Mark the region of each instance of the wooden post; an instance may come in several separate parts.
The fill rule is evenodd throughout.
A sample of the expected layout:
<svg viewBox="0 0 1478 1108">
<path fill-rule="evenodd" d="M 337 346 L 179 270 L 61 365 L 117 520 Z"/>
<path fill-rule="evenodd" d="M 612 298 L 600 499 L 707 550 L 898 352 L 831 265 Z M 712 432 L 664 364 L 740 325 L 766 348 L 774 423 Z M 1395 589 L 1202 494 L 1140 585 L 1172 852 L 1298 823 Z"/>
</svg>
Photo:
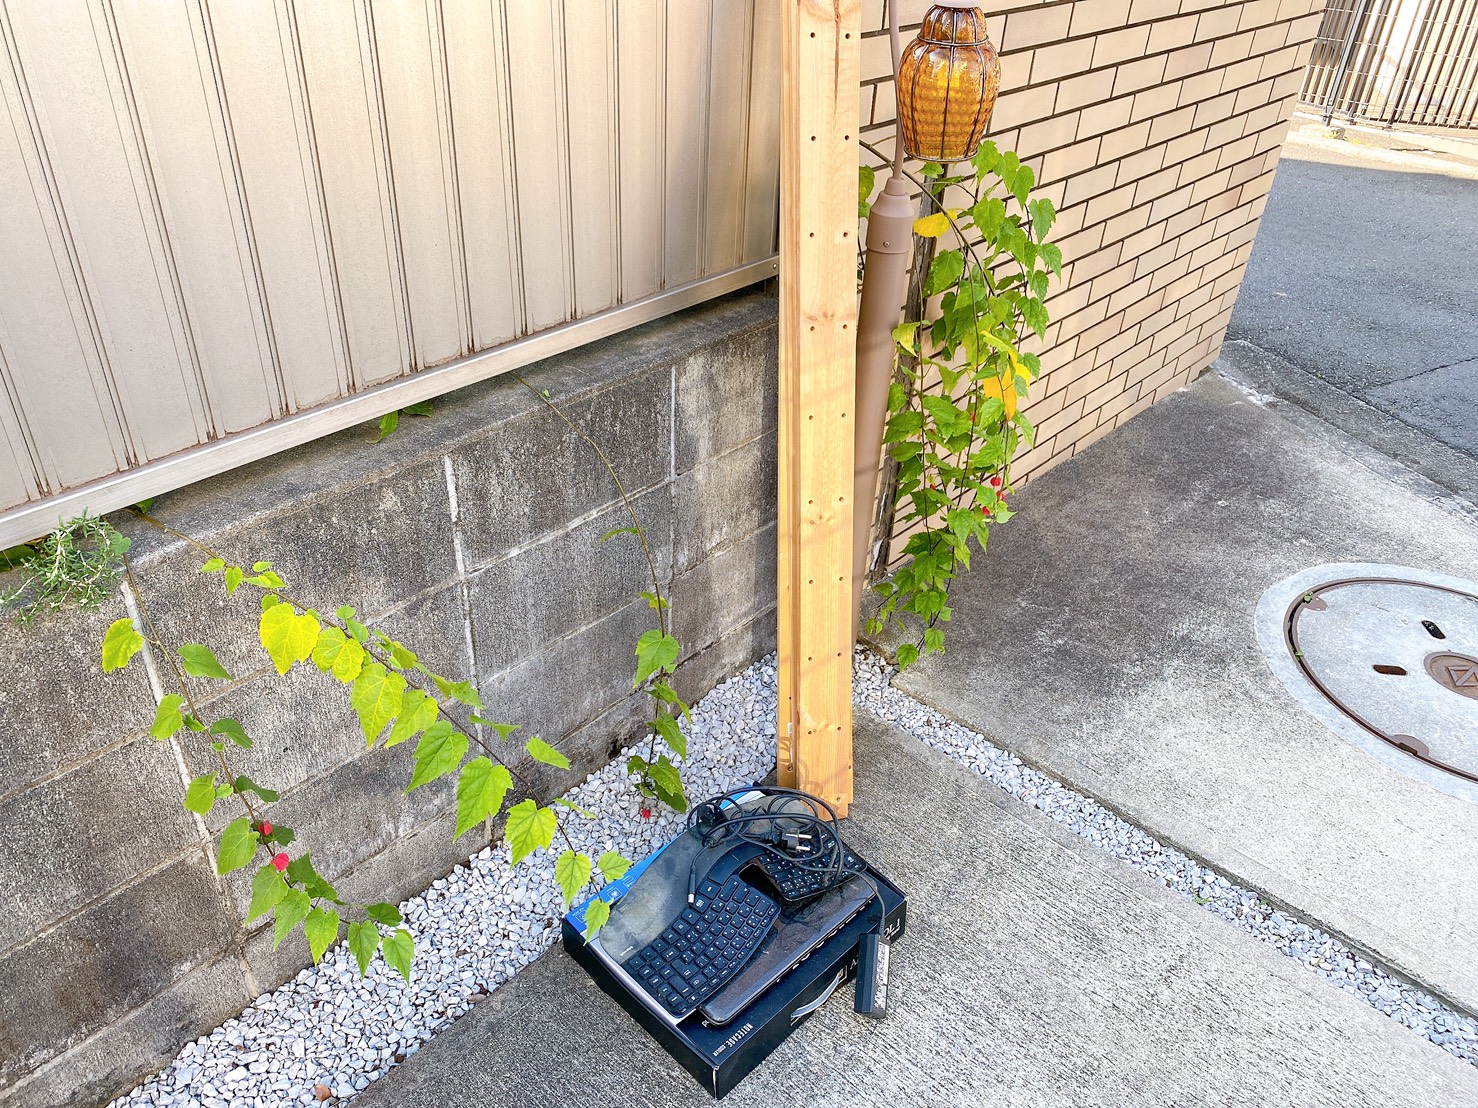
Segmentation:
<svg viewBox="0 0 1478 1108">
<path fill-rule="evenodd" d="M 824 797 L 844 813 L 852 798 L 852 552 L 857 230 L 856 207 L 860 0 L 783 0 L 779 367 L 779 781 Z"/>
</svg>

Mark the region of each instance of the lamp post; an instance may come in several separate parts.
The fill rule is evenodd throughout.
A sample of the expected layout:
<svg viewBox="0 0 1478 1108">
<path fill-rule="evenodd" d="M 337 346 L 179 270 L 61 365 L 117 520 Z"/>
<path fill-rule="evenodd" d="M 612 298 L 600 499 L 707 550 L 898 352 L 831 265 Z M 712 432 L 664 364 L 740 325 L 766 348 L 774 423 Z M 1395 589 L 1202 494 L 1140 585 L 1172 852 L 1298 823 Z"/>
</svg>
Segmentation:
<svg viewBox="0 0 1478 1108">
<path fill-rule="evenodd" d="M 901 51 L 896 0 L 888 3 L 897 99 L 898 132 L 891 174 L 870 210 L 857 332 L 854 496 L 853 637 L 859 626 L 894 356 L 893 334 L 906 298 L 914 212 L 910 188 L 902 168 L 905 155 L 943 163 L 972 158 L 988 125 L 999 85 L 1000 63 L 986 33 L 984 15 L 967 0 L 939 0 L 925 14 L 917 37 Z"/>
</svg>

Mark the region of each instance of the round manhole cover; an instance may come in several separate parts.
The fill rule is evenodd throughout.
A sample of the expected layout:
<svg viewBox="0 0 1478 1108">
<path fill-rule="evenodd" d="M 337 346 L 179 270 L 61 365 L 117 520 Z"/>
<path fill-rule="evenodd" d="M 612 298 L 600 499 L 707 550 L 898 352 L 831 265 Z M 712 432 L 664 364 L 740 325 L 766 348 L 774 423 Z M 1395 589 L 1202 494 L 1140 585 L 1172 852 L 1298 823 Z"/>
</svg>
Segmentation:
<svg viewBox="0 0 1478 1108">
<path fill-rule="evenodd" d="M 1478 584 L 1397 566 L 1335 565 L 1307 571 L 1267 591 L 1258 609 L 1259 635 L 1275 671 L 1297 698 L 1335 730 L 1375 756 L 1454 795 L 1478 802 Z"/>
</svg>

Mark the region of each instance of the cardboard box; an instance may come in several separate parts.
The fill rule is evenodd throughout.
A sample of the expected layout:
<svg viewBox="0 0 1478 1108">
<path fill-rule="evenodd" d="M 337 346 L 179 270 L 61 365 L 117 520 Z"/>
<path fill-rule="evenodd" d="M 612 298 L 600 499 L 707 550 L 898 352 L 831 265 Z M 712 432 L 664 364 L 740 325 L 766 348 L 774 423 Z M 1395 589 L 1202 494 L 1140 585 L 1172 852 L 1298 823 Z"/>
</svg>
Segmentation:
<svg viewBox="0 0 1478 1108">
<path fill-rule="evenodd" d="M 852 991 L 844 987 L 855 977 L 860 939 L 877 924 L 874 909 L 863 911 L 726 1025 L 707 1027 L 698 1011 L 674 1028 L 657 1018 L 586 946 L 583 936 L 586 901 L 563 918 L 562 934 L 564 949 L 642 1026 L 715 1097 L 723 1097 L 774 1050 L 797 1027 L 833 993 L 840 994 L 837 1003 L 852 1003 Z M 884 896 L 886 935 L 891 943 L 902 936 L 906 922 L 906 896 L 868 863 L 868 870 Z M 648 858 L 598 894 L 611 901 L 623 894 L 647 868 Z"/>
</svg>

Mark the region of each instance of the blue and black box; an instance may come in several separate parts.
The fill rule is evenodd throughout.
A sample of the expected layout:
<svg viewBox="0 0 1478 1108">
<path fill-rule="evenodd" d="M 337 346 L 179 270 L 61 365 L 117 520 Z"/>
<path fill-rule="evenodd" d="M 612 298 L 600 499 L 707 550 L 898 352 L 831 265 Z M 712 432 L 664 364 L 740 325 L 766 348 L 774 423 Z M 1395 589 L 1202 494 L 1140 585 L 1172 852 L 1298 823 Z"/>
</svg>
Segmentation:
<svg viewBox="0 0 1478 1108">
<path fill-rule="evenodd" d="M 837 1002 L 852 1003 L 851 989 L 844 988 L 855 978 L 861 938 L 877 926 L 875 910 L 863 911 L 725 1025 L 709 1026 L 697 1011 L 674 1028 L 656 1017 L 586 945 L 583 935 L 586 901 L 563 918 L 562 936 L 565 949 L 630 1016 L 645 1029 L 716 1098 L 725 1096 L 834 993 L 842 994 Z M 869 864 L 866 871 L 875 880 L 885 906 L 885 935 L 890 943 L 903 936 L 908 902 L 902 891 Z M 598 895 L 612 903 L 625 893 L 652 861 L 652 857 L 636 864 L 623 878 L 604 887 Z"/>
</svg>

